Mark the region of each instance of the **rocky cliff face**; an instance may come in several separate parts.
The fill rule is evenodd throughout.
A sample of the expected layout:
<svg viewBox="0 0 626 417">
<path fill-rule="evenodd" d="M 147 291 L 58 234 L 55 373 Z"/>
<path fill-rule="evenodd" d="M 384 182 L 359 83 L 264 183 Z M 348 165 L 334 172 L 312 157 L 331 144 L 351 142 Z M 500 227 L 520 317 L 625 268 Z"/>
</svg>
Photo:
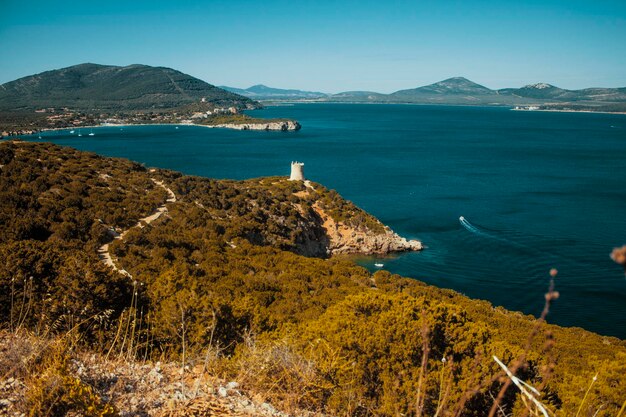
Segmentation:
<svg viewBox="0 0 626 417">
<path fill-rule="evenodd" d="M 319 184 L 313 184 L 306 180 L 304 189 L 294 193 L 293 197 L 300 199 L 301 203 L 291 203 L 298 211 L 302 217 L 298 227 L 301 231 L 295 243 L 295 252 L 308 256 L 321 257 L 344 254 L 383 255 L 394 252 L 417 251 L 424 249 L 422 243 L 416 240 L 408 240 L 395 233 L 373 216 L 365 212 L 350 202 L 338 197 L 331 197 L 333 193 Z M 309 205 L 309 210 L 302 209 Z M 355 222 L 356 217 L 361 220 Z"/>
<path fill-rule="evenodd" d="M 278 121 L 280 122 L 247 123 L 243 123 L 239 124 L 231 123 L 212 125 L 209 127 L 227 128 L 241 130 L 254 130 L 277 131 L 295 131 L 300 129 L 301 125 L 296 121 Z"/>
<path fill-rule="evenodd" d="M 356 227 L 348 225 L 343 222 L 335 220 L 322 209 L 320 205 L 316 203 L 313 208 L 320 218 L 328 239 L 328 253 L 332 255 L 341 254 L 362 254 L 366 255 L 381 254 L 386 254 L 394 252 L 417 251 L 422 250 L 423 246 L 421 242 L 416 240 L 408 240 L 393 232 L 389 227 L 385 226 L 382 232 L 376 232 L 366 227 Z"/>
</svg>

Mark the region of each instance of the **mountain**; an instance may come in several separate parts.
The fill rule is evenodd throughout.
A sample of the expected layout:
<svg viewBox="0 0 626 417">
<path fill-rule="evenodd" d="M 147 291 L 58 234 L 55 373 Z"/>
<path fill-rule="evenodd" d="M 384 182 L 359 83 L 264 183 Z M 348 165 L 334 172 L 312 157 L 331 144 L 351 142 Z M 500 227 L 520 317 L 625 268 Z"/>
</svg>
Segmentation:
<svg viewBox="0 0 626 417">
<path fill-rule="evenodd" d="M 428 96 L 435 95 L 465 95 L 472 96 L 476 95 L 481 96 L 494 94 L 494 91 L 487 88 L 479 84 L 473 82 L 463 77 L 454 77 L 433 84 L 413 89 L 401 90 L 391 94 L 391 96 L 400 97 Z"/>
<path fill-rule="evenodd" d="M 261 84 L 257 84 L 246 89 L 242 89 L 233 87 L 220 86 L 225 90 L 256 100 L 278 100 L 301 99 L 314 99 L 327 97 L 328 94 L 320 92 L 316 92 L 293 89 L 282 89 L 269 87 Z"/>
<path fill-rule="evenodd" d="M 520 88 L 507 88 L 495 90 L 460 76 L 450 78 L 425 86 L 401 90 L 388 94 L 371 91 L 347 91 L 334 94 L 296 90 L 287 90 L 272 88 L 259 84 L 246 89 L 241 89 L 230 87 L 221 87 L 231 92 L 257 100 L 282 100 L 357 103 L 399 103 L 500 106 L 535 106 L 547 110 L 577 110 L 622 112 L 626 111 L 626 88 L 591 88 L 579 90 L 566 90 L 547 83 L 530 84 Z"/>
<path fill-rule="evenodd" d="M 530 84 L 516 90 L 511 88 L 498 90 L 498 94 L 541 100 L 576 102 L 582 101 L 597 102 L 622 102 L 626 101 L 626 88 L 590 88 L 579 90 L 567 90 L 545 83 Z"/>
<path fill-rule="evenodd" d="M 390 103 L 444 104 L 502 104 L 502 98 L 498 96 L 497 92 L 486 87 L 471 81 L 463 77 L 454 77 L 442 81 L 425 86 L 410 89 L 400 90 L 390 94 L 384 94 L 368 91 L 352 91 L 339 93 L 329 97 L 328 101 L 355 102 Z"/>
<path fill-rule="evenodd" d="M 66 107 L 76 110 L 138 110 L 174 108 L 202 101 L 221 107 L 255 108 L 259 105 L 252 100 L 224 90 L 201 80 L 173 69 L 164 67 L 154 67 L 136 64 L 123 67 L 86 63 L 21 78 L 1 85 L 0 90 L 0 110 L 30 110 L 38 108 L 59 107 Z"/>
<path fill-rule="evenodd" d="M 575 94 L 574 92 L 562 89 L 546 83 L 537 83 L 524 86 L 524 87 L 516 89 L 511 88 L 498 90 L 498 93 L 502 95 L 509 95 L 526 98 L 530 98 L 544 100 L 567 100 L 572 98 Z"/>
<path fill-rule="evenodd" d="M 412 89 L 402 90 L 390 94 L 390 98 L 395 101 L 429 103 L 454 104 L 490 104 L 499 102 L 496 92 L 488 88 L 462 77 L 454 77 L 436 83 L 425 86 Z"/>
<path fill-rule="evenodd" d="M 545 83 L 538 83 L 525 86 L 521 88 L 509 88 L 494 90 L 462 77 L 454 77 L 425 86 L 410 89 L 400 90 L 390 94 L 385 94 L 368 91 L 348 91 L 329 96 L 320 101 L 341 102 L 438 104 L 459 105 L 538 106 L 542 109 L 551 110 L 577 110 L 622 112 L 626 111 L 626 88 L 591 88 L 579 90 L 567 90 Z"/>
<path fill-rule="evenodd" d="M 384 94 L 370 91 L 348 91 L 335 94 L 329 97 L 328 101 L 354 102 L 368 101 L 377 102 L 384 102 L 388 96 Z"/>
</svg>

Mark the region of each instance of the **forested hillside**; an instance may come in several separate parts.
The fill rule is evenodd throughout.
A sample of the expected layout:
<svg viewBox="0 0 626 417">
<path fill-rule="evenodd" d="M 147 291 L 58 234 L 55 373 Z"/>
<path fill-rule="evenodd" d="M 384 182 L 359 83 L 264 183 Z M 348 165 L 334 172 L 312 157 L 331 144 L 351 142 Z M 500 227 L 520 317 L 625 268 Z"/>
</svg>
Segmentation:
<svg viewBox="0 0 626 417">
<path fill-rule="evenodd" d="M 9 111 L 20 111 L 44 108 L 68 108 L 75 111 L 111 111 L 161 109 L 170 109 L 198 102 L 203 99 L 207 102 L 219 107 L 235 106 L 239 108 L 256 107 L 255 101 L 216 87 L 201 80 L 170 68 L 141 65 L 132 65 L 124 67 L 86 63 L 25 77 L 3 84 L 0 89 L 0 110 Z"/>
</svg>

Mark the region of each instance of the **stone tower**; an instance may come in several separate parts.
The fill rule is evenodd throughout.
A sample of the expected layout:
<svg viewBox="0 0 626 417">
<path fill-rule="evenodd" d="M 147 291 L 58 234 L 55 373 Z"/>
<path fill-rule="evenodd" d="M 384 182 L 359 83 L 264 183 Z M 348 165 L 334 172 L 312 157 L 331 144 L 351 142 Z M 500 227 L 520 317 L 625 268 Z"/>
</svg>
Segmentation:
<svg viewBox="0 0 626 417">
<path fill-rule="evenodd" d="M 303 173 L 303 169 L 304 163 L 298 162 L 297 161 L 291 163 L 291 174 L 289 180 L 292 181 L 304 181 L 305 179 Z"/>
</svg>

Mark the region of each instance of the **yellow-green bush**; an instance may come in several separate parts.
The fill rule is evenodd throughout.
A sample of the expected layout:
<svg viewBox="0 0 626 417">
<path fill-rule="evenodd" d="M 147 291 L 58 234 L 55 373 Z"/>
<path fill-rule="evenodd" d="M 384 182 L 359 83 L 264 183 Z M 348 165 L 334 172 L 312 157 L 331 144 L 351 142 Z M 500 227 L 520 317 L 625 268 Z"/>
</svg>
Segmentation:
<svg viewBox="0 0 626 417">
<path fill-rule="evenodd" d="M 88 417 L 108 417 L 118 415 L 113 406 L 103 401 L 94 391 L 91 387 L 72 375 L 69 369 L 69 345 L 64 337 L 59 337 L 48 344 L 26 367 L 25 383 L 26 387 L 25 405 L 28 415 L 38 417 L 64 415 L 69 412 L 75 412 Z"/>
</svg>

